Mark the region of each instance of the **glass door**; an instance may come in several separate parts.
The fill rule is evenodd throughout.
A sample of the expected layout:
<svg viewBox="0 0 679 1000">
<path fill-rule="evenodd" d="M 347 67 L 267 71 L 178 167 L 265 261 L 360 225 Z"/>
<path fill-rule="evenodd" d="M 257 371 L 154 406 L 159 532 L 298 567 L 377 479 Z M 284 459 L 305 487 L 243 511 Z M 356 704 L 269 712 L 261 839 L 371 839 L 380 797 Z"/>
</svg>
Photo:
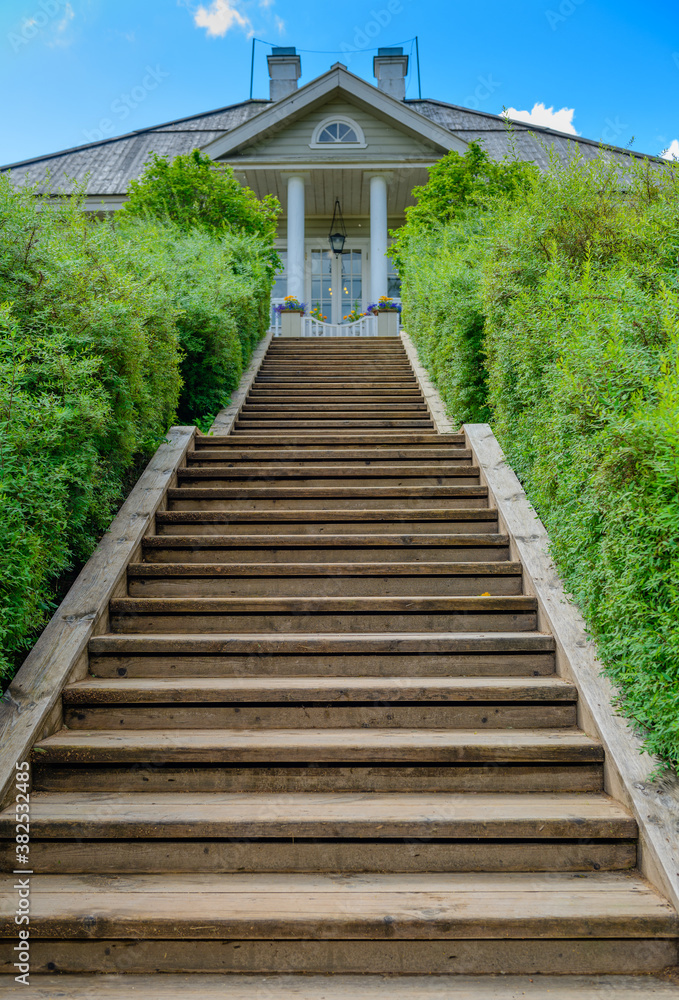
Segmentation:
<svg viewBox="0 0 679 1000">
<path fill-rule="evenodd" d="M 353 314 L 355 309 L 356 314 L 363 312 L 362 259 L 362 251 L 352 250 L 344 252 L 337 262 L 338 266 L 340 282 L 341 312 L 340 322 L 350 322 L 357 317 Z"/>
<path fill-rule="evenodd" d="M 310 308 L 318 308 L 321 315 L 327 317 L 326 322 L 337 324 L 350 321 L 345 319 L 356 306 L 358 312 L 363 312 L 363 294 L 362 273 L 363 259 L 361 251 L 345 251 L 339 258 L 331 250 L 311 250 L 311 283 Z"/>
<path fill-rule="evenodd" d="M 309 305 L 310 309 L 316 309 L 318 317 L 330 323 L 336 322 L 333 315 L 333 289 L 334 285 L 333 276 L 334 254 L 329 250 L 311 250 L 311 296 Z"/>
</svg>

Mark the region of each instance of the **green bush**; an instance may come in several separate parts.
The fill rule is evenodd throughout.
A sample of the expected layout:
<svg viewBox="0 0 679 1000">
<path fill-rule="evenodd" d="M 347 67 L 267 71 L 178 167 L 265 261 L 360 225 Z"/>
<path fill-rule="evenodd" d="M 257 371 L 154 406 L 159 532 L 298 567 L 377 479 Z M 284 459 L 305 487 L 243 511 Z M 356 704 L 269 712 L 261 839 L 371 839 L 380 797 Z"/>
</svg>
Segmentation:
<svg viewBox="0 0 679 1000">
<path fill-rule="evenodd" d="M 267 328 L 273 251 L 270 239 L 227 232 L 220 236 L 155 220 L 100 220 L 85 214 L 80 192 L 55 204 L 42 203 L 31 189 L 15 189 L 6 175 L 0 177 L 0 675 L 9 676 L 53 610 L 56 579 L 88 556 L 110 521 L 137 456 L 150 454 L 177 417 L 206 424 L 226 401 L 255 345 Z"/>
<path fill-rule="evenodd" d="M 623 169 L 602 156 L 589 166 L 577 159 L 566 167 L 555 164 L 518 199 L 503 198 L 441 231 L 421 226 L 409 236 L 412 255 L 403 254 L 404 296 L 410 329 L 456 420 L 484 420 L 486 412 L 510 461 L 548 529 L 555 559 L 597 642 L 606 671 L 618 688 L 620 710 L 640 729 L 647 750 L 676 765 L 679 760 L 679 269 L 679 177 L 675 169 L 640 165 Z M 420 320 L 428 298 L 435 303 L 442 287 L 458 297 L 449 319 Z M 477 381 L 473 399 L 464 393 L 464 382 L 476 363 Z M 475 323 L 483 327 L 476 341 L 466 333 Z M 425 248 L 424 258 L 417 254 L 418 240 Z"/>
</svg>

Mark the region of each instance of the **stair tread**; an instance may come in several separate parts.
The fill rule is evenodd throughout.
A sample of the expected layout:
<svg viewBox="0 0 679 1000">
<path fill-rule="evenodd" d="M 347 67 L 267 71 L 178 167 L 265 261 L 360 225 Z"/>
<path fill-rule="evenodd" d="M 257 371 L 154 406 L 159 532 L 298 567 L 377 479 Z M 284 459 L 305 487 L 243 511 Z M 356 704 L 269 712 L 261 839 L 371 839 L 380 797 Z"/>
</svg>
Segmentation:
<svg viewBox="0 0 679 1000">
<path fill-rule="evenodd" d="M 33 876 L 31 883 L 31 926 L 36 937 L 62 936 L 117 937 L 223 939 L 227 937 L 294 939 L 448 939 L 509 938 L 674 937 L 677 933 L 677 918 L 667 902 L 635 873 L 585 873 L 581 874 L 510 874 L 324 875 L 209 875 Z M 5 935 L 12 932 L 16 902 L 12 892 L 0 906 L 0 928 Z"/>
<path fill-rule="evenodd" d="M 279 611 L 283 613 L 300 613 L 332 611 L 361 613 L 414 612 L 451 612 L 536 611 L 538 601 L 533 597 L 521 595 L 510 596 L 400 597 L 369 596 L 359 597 L 198 597 L 115 598 L 110 601 L 111 612 L 122 612 L 130 610 L 151 611 L 164 609 L 177 612 L 235 612 L 270 613 Z"/>
<path fill-rule="evenodd" d="M 227 564 L 213 563 L 208 564 L 186 563 L 129 563 L 128 576 L 150 577 L 199 576 L 229 576 L 285 577 L 289 576 L 312 577 L 376 576 L 380 577 L 401 576 L 425 577 L 430 576 L 520 576 L 522 572 L 521 564 L 504 561 L 470 563 L 466 562 L 450 563 L 329 563 L 319 564 L 297 563 L 265 563 Z"/>
<path fill-rule="evenodd" d="M 269 524 L 290 521 L 303 523 L 314 522 L 395 522 L 430 521 L 434 524 L 440 521 L 498 521 L 498 509 L 490 508 L 438 508 L 426 509 L 396 508 L 383 510 L 335 509 L 312 510 L 280 509 L 272 511 L 206 510 L 174 511 L 159 511 L 156 515 L 156 523 L 224 523 L 265 522 Z"/>
<path fill-rule="evenodd" d="M 134 702 L 163 703 L 240 701 L 244 702 L 351 701 L 499 701 L 573 701 L 578 694 L 572 684 L 557 677 L 509 678 L 481 677 L 395 677 L 308 677 L 264 677 L 166 678 L 145 678 L 89 679 L 72 684 L 64 690 L 64 701 L 69 704 Z"/>
<path fill-rule="evenodd" d="M 323 652 L 373 654 L 378 653 L 406 653 L 441 654 L 453 652 L 477 653 L 500 651 L 506 652 L 535 651 L 554 652 L 555 642 L 550 634 L 536 632 L 530 633 L 504 631 L 490 635 L 482 632 L 461 634 L 451 633 L 367 633 L 352 636 L 341 633 L 328 633 L 324 635 L 297 633 L 214 633 L 202 635 L 164 634 L 125 635 L 109 633 L 91 637 L 89 644 L 90 651 L 101 653 L 117 651 L 147 651 L 153 649 L 164 649 L 171 653 L 208 651 L 227 653 L 308 653 Z"/>
<path fill-rule="evenodd" d="M 525 761 L 598 761 L 604 759 L 601 744 L 577 729 L 505 730 L 471 731 L 467 730 L 347 729 L 214 730 L 82 731 L 62 730 L 39 742 L 33 752 L 36 762 L 78 763 L 95 757 L 101 761 L 149 761 L 158 760 L 227 762 L 312 761 L 403 761 L 415 756 L 416 762 L 482 760 Z"/>
<path fill-rule="evenodd" d="M 235 1000 L 518 1000 L 601 1000 L 604 996 L 622 1000 L 678 1000 L 679 986 L 654 976 L 596 975 L 571 976 L 457 975 L 243 975 L 191 974 L 166 974 L 78 975 L 41 976 L 29 986 L 22 986 L 20 995 L 25 1000 L 126 1000 L 211 1000 Z M 13 976 L 0 976 L 0 992 L 6 987 L 8 997 L 16 987 Z"/>
<path fill-rule="evenodd" d="M 31 826 L 34 837 L 112 837 L 165 838 L 181 836 L 383 838 L 420 835 L 442 838 L 546 839 L 551 838 L 633 838 L 637 832 L 636 822 L 626 809 L 606 795 L 555 793 L 490 794 L 346 793 L 161 793 L 49 792 L 31 796 Z M 14 807 L 0 814 L 0 836 L 11 836 L 15 828 Z"/>
<path fill-rule="evenodd" d="M 271 548 L 286 548 L 339 547 L 343 548 L 372 547 L 465 547 L 474 546 L 507 547 L 509 543 L 508 535 L 493 533 L 462 533 L 439 534 L 432 532 L 414 535 L 392 533 L 376 534 L 337 534 L 318 536 L 305 536 L 280 534 L 275 536 L 251 535 L 151 535 L 143 539 L 143 548 L 250 548 L 254 547 Z"/>
</svg>

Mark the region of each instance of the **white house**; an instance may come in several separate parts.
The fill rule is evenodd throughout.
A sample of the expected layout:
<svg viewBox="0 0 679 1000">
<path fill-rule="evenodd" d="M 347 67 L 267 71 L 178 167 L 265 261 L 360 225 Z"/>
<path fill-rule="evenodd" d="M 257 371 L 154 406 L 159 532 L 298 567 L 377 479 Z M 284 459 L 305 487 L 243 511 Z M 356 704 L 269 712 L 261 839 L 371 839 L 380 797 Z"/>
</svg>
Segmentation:
<svg viewBox="0 0 679 1000">
<path fill-rule="evenodd" d="M 42 192 L 54 194 L 70 186 L 71 178 L 87 182 L 88 208 L 114 210 L 124 202 L 130 180 L 139 176 L 151 151 L 171 156 L 199 147 L 217 162 L 231 163 L 238 177 L 261 197 L 272 192 L 283 205 L 277 243 L 284 265 L 273 293 L 274 300 L 290 294 L 311 305 L 318 305 L 331 323 L 340 323 L 356 303 L 361 311 L 382 295 L 399 296 L 398 278 L 386 254 L 390 229 L 401 226 L 415 186 L 427 182 L 428 168 L 451 149 L 463 153 L 471 140 L 480 141 L 493 159 L 500 159 L 509 153 L 544 167 L 551 147 L 564 159 L 576 149 L 587 159 L 599 154 L 598 142 L 515 121 L 510 132 L 504 118 L 437 101 L 405 99 L 408 58 L 400 48 L 380 49 L 374 60 L 375 85 L 359 78 L 338 62 L 325 74 L 300 87 L 301 59 L 294 48 L 274 48 L 268 57 L 270 100 L 254 100 L 7 166 L 15 183 L 39 183 Z M 347 236 L 341 254 L 332 253 L 329 238 L 332 232 Z M 628 157 L 640 155 L 618 148 L 611 155 Z"/>
</svg>

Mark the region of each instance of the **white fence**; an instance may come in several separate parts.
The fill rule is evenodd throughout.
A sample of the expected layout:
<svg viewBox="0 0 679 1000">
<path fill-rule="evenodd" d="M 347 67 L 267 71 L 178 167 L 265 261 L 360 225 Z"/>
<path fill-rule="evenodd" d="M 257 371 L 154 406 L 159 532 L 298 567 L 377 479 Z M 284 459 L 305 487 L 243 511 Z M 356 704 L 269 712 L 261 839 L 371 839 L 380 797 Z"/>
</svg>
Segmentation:
<svg viewBox="0 0 679 1000">
<path fill-rule="evenodd" d="M 378 333 L 378 322 L 377 317 L 370 315 L 351 323 L 337 324 L 332 324 L 320 321 L 310 316 L 302 316 L 302 337 L 376 337 Z"/>
<path fill-rule="evenodd" d="M 322 322 L 310 316 L 302 316 L 302 337 L 378 337 L 378 321 L 376 316 L 368 315 L 352 323 L 334 324 Z M 281 321 L 280 314 L 275 310 L 275 306 L 282 304 L 285 300 L 273 298 L 271 302 L 271 328 L 274 332 L 275 338 L 281 335 Z"/>
</svg>

